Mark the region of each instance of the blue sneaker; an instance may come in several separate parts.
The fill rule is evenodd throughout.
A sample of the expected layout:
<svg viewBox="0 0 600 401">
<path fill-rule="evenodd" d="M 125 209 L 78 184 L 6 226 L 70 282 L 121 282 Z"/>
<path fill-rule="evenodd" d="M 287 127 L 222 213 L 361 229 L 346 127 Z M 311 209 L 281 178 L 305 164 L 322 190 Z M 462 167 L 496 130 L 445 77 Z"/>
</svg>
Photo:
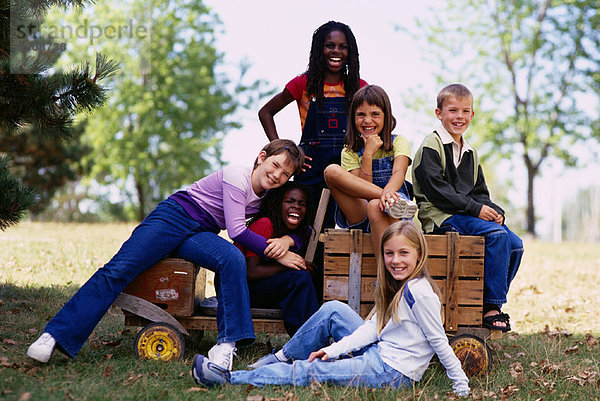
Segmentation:
<svg viewBox="0 0 600 401">
<path fill-rule="evenodd" d="M 210 362 L 210 360 L 202 355 L 196 354 L 194 357 L 192 369 L 191 373 L 196 383 L 211 387 L 218 384 L 222 385 L 230 382 L 230 372 L 227 370 L 214 363 Z"/>
<path fill-rule="evenodd" d="M 248 366 L 249 369 L 253 370 L 263 366 L 282 362 L 277 357 L 274 352 L 272 353 L 262 357 L 253 364 L 249 365 Z M 289 363 L 289 360 L 285 362 Z"/>
</svg>

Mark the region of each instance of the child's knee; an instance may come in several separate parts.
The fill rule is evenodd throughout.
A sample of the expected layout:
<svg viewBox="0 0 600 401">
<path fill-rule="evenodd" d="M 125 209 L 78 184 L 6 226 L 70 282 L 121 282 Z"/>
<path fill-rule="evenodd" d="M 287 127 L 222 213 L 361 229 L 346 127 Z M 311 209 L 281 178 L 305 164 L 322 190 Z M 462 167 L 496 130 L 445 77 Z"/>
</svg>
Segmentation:
<svg viewBox="0 0 600 401">
<path fill-rule="evenodd" d="M 227 274 L 241 274 L 246 275 L 246 260 L 243 254 L 239 250 L 235 249 L 236 252 L 231 251 L 223 261 L 223 268 L 227 269 Z"/>
<path fill-rule="evenodd" d="M 370 200 L 367 206 L 367 213 L 370 220 L 377 217 L 381 216 L 381 210 L 380 205 L 381 203 L 379 199 L 373 199 L 371 200 Z"/>
<path fill-rule="evenodd" d="M 324 173 L 324 178 L 328 185 L 334 183 L 339 179 L 340 175 L 347 171 L 340 166 L 340 165 L 335 164 L 331 164 L 325 168 Z"/>
</svg>

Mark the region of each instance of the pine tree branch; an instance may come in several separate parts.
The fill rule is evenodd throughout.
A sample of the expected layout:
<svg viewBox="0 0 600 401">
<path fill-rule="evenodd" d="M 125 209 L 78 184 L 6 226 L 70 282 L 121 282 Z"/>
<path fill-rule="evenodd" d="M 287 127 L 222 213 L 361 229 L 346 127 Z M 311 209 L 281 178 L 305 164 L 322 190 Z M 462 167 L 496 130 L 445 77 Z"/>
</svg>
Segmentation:
<svg viewBox="0 0 600 401">
<path fill-rule="evenodd" d="M 30 188 L 22 184 L 21 181 L 14 176 L 8 171 L 6 158 L 0 156 L 0 187 L 3 190 L 0 190 L 0 230 L 4 231 L 6 228 L 19 222 L 28 208 L 35 203 L 35 192 Z"/>
</svg>

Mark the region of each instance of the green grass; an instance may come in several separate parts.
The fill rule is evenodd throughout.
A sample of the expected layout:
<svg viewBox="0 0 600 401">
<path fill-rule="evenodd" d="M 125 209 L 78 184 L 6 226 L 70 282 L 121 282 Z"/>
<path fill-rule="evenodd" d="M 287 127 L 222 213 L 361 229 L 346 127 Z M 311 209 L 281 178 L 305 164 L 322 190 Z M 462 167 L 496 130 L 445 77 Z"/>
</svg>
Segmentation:
<svg viewBox="0 0 600 401">
<path fill-rule="evenodd" d="M 110 258 L 133 229 L 133 225 L 115 224 L 93 225 L 81 224 L 24 223 L 0 233 L 0 399 L 13 400 L 200 400 L 392 400 L 452 399 L 451 384 L 439 363 L 434 360 L 421 381 L 406 391 L 359 389 L 315 384 L 309 388 L 232 386 L 207 390 L 194 384 L 188 373 L 194 353 L 206 353 L 215 341 L 215 333 L 207 333 L 202 340 L 195 338 L 188 339 L 184 361 L 164 363 L 136 359 L 133 350 L 136 329 L 124 326 L 122 313 L 116 308 L 109 311 L 74 361 L 56 353 L 49 364 L 37 364 L 25 356 L 26 347 L 38 337 L 46 323 L 93 272 Z M 472 399 L 481 400 L 521 399 L 528 400 L 598 400 L 600 391 L 600 321 L 597 317 L 600 303 L 600 249 L 598 245 L 569 243 L 555 244 L 528 241 L 522 267 L 513 284 L 505 310 L 511 315 L 514 331 L 501 340 L 490 342 L 494 361 L 493 369 L 488 376 L 471 380 Z M 259 334 L 256 344 L 241 349 L 234 368 L 242 368 L 274 347 L 279 348 L 286 340 L 285 336 L 270 337 Z"/>
</svg>

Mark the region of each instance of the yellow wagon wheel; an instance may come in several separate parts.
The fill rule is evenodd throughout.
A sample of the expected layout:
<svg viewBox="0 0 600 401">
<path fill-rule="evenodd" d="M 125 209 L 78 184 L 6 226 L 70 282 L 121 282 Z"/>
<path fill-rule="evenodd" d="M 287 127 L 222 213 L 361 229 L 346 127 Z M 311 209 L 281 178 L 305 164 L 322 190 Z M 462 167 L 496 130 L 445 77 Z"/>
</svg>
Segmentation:
<svg viewBox="0 0 600 401">
<path fill-rule="evenodd" d="M 185 351 L 185 341 L 182 334 L 174 327 L 167 323 L 151 323 L 144 327 L 138 334 L 134 345 L 136 358 L 162 360 L 167 361 L 173 359 L 182 359 Z"/>
<path fill-rule="evenodd" d="M 469 377 L 482 375 L 490 372 L 493 363 L 491 351 L 485 342 L 480 337 L 469 334 L 460 334 L 449 339 L 450 345 L 458 358 L 461 362 L 464 371 Z"/>
</svg>

